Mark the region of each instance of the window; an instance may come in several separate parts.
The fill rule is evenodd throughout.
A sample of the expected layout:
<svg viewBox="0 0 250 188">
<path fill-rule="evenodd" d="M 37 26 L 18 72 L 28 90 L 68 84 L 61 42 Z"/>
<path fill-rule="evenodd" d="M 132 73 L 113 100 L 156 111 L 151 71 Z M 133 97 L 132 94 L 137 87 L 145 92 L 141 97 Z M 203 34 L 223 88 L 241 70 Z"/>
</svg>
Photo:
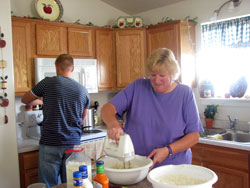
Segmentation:
<svg viewBox="0 0 250 188">
<path fill-rule="evenodd" d="M 201 97 L 218 97 L 227 98 L 231 97 L 240 98 L 250 98 L 250 29 L 250 16 L 238 18 L 206 24 L 202 24 L 202 45 L 201 52 L 199 55 L 198 72 L 200 93 Z"/>
</svg>

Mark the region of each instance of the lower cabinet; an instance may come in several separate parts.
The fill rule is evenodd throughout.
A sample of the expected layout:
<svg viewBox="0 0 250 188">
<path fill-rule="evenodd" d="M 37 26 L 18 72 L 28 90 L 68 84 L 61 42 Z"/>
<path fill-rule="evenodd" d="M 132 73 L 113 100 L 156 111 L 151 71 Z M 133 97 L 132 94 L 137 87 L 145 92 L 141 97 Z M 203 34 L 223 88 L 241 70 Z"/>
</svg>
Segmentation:
<svg viewBox="0 0 250 188">
<path fill-rule="evenodd" d="M 29 152 L 21 153 L 19 155 L 19 166 L 20 174 L 21 188 L 27 188 L 28 185 L 38 182 L 38 151 L 33 151 Z"/>
<path fill-rule="evenodd" d="M 249 188 L 249 156 L 249 151 L 242 150 L 223 147 L 218 146 L 214 146 L 206 144 L 196 144 L 192 149 L 193 155 L 193 159 L 192 164 L 198 165 L 206 167 L 212 170 L 216 173 L 218 177 L 218 181 L 212 186 L 215 188 Z"/>
</svg>

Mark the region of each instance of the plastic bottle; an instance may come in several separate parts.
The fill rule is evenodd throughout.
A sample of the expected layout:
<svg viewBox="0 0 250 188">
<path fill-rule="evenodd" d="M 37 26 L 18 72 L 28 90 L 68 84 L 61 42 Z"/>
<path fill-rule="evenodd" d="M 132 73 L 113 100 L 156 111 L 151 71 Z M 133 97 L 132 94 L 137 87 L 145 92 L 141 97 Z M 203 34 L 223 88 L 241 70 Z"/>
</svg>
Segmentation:
<svg viewBox="0 0 250 188">
<path fill-rule="evenodd" d="M 88 170 L 86 165 L 83 165 L 79 167 L 79 170 L 82 174 L 83 185 L 81 186 L 84 188 L 93 188 L 93 186 L 91 182 L 89 181 L 88 176 Z"/>
<path fill-rule="evenodd" d="M 83 188 L 83 187 L 82 184 L 83 186 L 82 173 L 78 171 L 74 171 L 76 172 L 73 172 L 73 188 Z"/>
<path fill-rule="evenodd" d="M 79 166 L 84 165 L 86 165 L 88 169 L 88 178 L 91 183 L 92 181 L 92 177 L 91 162 L 90 158 L 86 155 L 84 154 L 83 149 L 80 145 L 77 145 L 72 149 L 65 151 L 65 153 L 72 153 L 66 161 L 66 170 L 67 182 L 67 186 L 69 187 L 73 185 L 73 182 L 72 175 L 74 171 L 78 171 L 79 170 Z"/>
<path fill-rule="evenodd" d="M 96 164 L 96 175 L 93 179 L 93 184 L 94 188 L 109 188 L 109 180 L 105 174 L 104 171 L 104 162 L 102 161 L 97 161 Z"/>
</svg>

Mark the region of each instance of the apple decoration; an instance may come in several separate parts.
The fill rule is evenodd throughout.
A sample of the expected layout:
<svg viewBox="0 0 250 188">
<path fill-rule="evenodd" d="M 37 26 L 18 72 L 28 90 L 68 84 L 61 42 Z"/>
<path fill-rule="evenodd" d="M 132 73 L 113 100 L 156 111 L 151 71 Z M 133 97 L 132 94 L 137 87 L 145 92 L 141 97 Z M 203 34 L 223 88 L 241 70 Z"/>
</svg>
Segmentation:
<svg viewBox="0 0 250 188">
<path fill-rule="evenodd" d="M 52 7 L 54 7 L 50 4 L 44 4 L 43 2 L 43 9 L 46 14 L 51 14 L 52 12 Z"/>
</svg>

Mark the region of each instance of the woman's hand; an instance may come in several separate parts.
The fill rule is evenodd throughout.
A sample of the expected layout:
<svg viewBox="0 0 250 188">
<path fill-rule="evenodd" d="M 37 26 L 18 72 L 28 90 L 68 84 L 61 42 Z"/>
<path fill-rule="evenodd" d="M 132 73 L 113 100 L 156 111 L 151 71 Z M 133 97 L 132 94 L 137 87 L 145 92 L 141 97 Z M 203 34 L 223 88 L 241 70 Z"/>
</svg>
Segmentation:
<svg viewBox="0 0 250 188">
<path fill-rule="evenodd" d="M 116 141 L 117 142 L 119 141 L 120 137 L 120 136 L 123 132 L 123 129 L 119 126 L 115 126 L 108 128 L 107 133 L 109 138 Z"/>
<path fill-rule="evenodd" d="M 163 147 L 163 148 L 154 149 L 147 157 L 148 158 L 152 158 L 153 156 L 153 164 L 150 168 L 150 171 L 154 166 L 154 165 L 162 162 L 168 157 L 169 153 L 169 151 L 167 147 Z"/>
</svg>

